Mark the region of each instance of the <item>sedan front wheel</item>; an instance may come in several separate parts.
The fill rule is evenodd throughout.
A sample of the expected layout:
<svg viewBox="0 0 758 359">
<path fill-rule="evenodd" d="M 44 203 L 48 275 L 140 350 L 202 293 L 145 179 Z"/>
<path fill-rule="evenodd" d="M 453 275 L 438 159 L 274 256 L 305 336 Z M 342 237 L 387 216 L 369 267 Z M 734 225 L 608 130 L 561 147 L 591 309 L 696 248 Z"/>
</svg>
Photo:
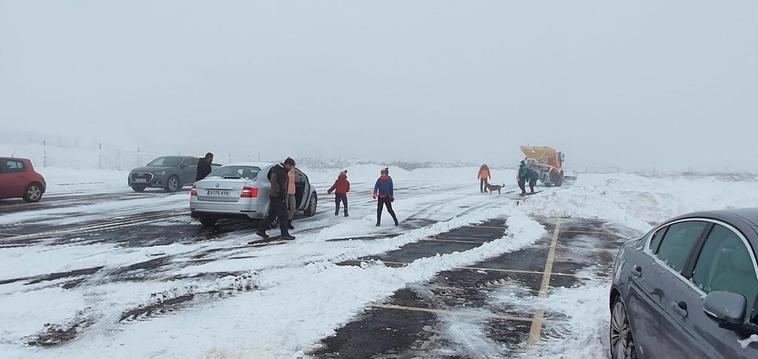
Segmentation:
<svg viewBox="0 0 758 359">
<path fill-rule="evenodd" d="M 23 196 L 23 200 L 28 203 L 33 203 L 38 202 L 41 200 L 43 192 L 42 188 L 39 184 L 33 183 L 28 186 L 25 191 Z"/>
<path fill-rule="evenodd" d="M 612 359 L 624 359 L 628 358 L 633 359 L 637 358 L 635 345 L 625 306 L 618 296 L 615 300 L 611 314 L 610 327 L 610 350 Z"/>
</svg>

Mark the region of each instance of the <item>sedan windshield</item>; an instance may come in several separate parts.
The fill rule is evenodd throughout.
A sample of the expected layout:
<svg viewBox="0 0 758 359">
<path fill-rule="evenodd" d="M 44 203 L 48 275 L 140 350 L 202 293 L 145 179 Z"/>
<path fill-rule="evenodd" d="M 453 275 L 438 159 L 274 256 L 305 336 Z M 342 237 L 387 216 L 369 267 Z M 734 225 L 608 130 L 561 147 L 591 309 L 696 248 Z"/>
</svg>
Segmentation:
<svg viewBox="0 0 758 359">
<path fill-rule="evenodd" d="M 150 162 L 147 166 L 156 167 L 178 167 L 178 166 L 182 159 L 182 157 L 159 157 Z"/>
<path fill-rule="evenodd" d="M 257 174 L 262 170 L 258 167 L 246 166 L 223 166 L 213 171 L 210 176 L 216 177 L 229 178 L 242 178 L 246 179 L 253 180 L 257 177 Z"/>
</svg>

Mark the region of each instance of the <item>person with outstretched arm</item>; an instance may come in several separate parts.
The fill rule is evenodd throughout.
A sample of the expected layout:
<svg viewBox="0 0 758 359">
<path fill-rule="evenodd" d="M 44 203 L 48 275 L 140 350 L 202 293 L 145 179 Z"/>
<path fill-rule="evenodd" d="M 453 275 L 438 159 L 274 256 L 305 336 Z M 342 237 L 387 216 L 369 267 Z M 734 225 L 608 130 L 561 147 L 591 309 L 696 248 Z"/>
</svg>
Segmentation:
<svg viewBox="0 0 758 359">
<path fill-rule="evenodd" d="M 213 153 L 208 152 L 204 157 L 198 160 L 196 179 L 195 181 L 199 181 L 203 179 L 209 175 L 213 171 L 211 166 L 214 157 Z"/>
<path fill-rule="evenodd" d="M 340 206 L 341 202 L 344 206 L 344 216 L 348 218 L 348 205 L 347 194 L 350 189 L 350 183 L 347 178 L 347 170 L 343 170 L 339 175 L 333 186 L 326 192 L 330 194 L 335 191 L 335 216 L 339 216 Z"/>
<path fill-rule="evenodd" d="M 399 225 L 396 215 L 392 207 L 392 202 L 394 202 L 393 184 L 392 179 L 389 175 L 389 171 L 388 168 L 384 168 L 381 172 L 381 176 L 377 181 L 375 185 L 373 198 L 377 200 L 377 221 L 376 226 L 380 226 L 383 207 L 386 207 L 388 212 L 392 217 L 396 226 Z"/>
<path fill-rule="evenodd" d="M 282 163 L 276 165 L 269 170 L 267 177 L 271 183 L 269 198 L 270 203 L 269 212 L 256 233 L 256 234 L 265 239 L 269 238 L 266 232 L 277 217 L 281 233 L 281 238 L 291 240 L 296 238 L 288 233 L 288 224 L 289 226 L 287 207 L 288 171 L 295 166 L 295 162 L 292 158 L 288 158 Z"/>
</svg>

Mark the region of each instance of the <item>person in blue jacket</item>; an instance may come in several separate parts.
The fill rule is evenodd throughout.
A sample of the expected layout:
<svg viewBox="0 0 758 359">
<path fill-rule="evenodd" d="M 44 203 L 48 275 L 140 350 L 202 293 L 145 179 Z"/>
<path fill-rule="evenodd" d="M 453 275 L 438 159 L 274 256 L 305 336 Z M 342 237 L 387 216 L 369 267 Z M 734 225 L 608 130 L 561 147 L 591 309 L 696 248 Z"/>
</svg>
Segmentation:
<svg viewBox="0 0 758 359">
<path fill-rule="evenodd" d="M 376 226 L 381 226 L 381 218 L 384 205 L 387 209 L 394 221 L 396 227 L 400 224 L 392 207 L 392 202 L 394 202 L 393 184 L 392 179 L 389 175 L 389 171 L 388 168 L 384 168 L 381 172 L 381 176 L 377 181 L 375 185 L 373 198 L 377 200 L 377 221 Z"/>
</svg>

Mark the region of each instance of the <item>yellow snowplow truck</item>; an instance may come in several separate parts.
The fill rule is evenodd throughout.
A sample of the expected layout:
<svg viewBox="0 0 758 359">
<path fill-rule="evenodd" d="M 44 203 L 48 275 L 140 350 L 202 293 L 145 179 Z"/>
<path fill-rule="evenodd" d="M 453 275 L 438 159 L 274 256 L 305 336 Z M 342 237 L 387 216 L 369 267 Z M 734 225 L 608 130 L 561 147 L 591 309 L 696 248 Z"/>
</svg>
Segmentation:
<svg viewBox="0 0 758 359">
<path fill-rule="evenodd" d="M 563 165 L 564 159 L 564 154 L 550 147 L 544 146 L 521 146 L 521 150 L 526 157 L 526 162 L 529 168 L 537 172 L 541 182 L 547 186 L 562 186 L 564 177 Z"/>
</svg>

